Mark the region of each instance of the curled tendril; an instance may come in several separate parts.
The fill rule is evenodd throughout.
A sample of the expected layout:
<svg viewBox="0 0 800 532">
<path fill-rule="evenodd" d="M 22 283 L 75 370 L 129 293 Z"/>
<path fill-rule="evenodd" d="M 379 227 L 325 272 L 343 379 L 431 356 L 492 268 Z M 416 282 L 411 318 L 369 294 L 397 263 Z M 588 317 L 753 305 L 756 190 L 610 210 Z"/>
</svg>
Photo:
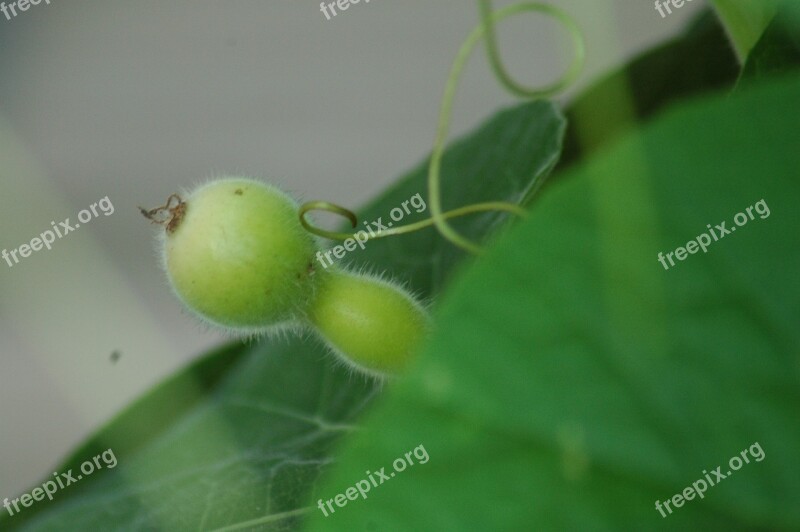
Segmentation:
<svg viewBox="0 0 800 532">
<path fill-rule="evenodd" d="M 428 190 L 431 218 L 391 229 L 381 230 L 369 238 L 380 238 L 412 232 L 433 225 L 448 240 L 459 247 L 473 253 L 480 253 L 482 248 L 461 235 L 447 223 L 448 219 L 478 212 L 491 211 L 501 211 L 524 217 L 528 213 L 517 204 L 506 202 L 488 202 L 473 204 L 446 212 L 442 212 L 440 186 L 441 163 L 449 130 L 456 91 L 462 71 L 476 44 L 485 37 L 486 50 L 492 70 L 500 82 L 509 92 L 520 97 L 532 99 L 551 96 L 561 91 L 575 81 L 584 63 L 585 49 L 582 35 L 575 21 L 565 12 L 553 6 L 532 2 L 518 3 L 496 11 L 492 9 L 491 0 L 478 0 L 482 23 L 472 31 L 461 47 L 452 66 L 445 87 L 428 173 Z M 495 25 L 502 20 L 522 12 L 537 12 L 553 17 L 567 29 L 573 42 L 575 53 L 572 63 L 559 80 L 545 87 L 533 88 L 519 84 L 509 75 L 502 62 L 498 49 Z M 357 217 L 352 211 L 326 201 L 312 201 L 302 205 L 299 211 L 300 221 L 307 231 L 322 237 L 337 240 L 352 238 L 354 234 L 329 231 L 314 226 L 304 217 L 310 211 L 321 210 L 341 215 L 349 220 L 354 229 L 357 224 Z"/>
<path fill-rule="evenodd" d="M 319 236 L 335 240 L 344 240 L 356 236 L 351 233 L 329 231 L 313 226 L 304 215 L 311 211 L 325 211 L 341 215 L 350 221 L 353 228 L 357 226 L 357 216 L 351 211 L 338 205 L 323 201 L 313 201 L 302 204 L 299 211 L 301 223 L 305 229 Z M 478 212 L 493 211 L 507 211 L 522 217 L 528 214 L 524 209 L 515 204 L 500 202 L 486 202 L 471 205 L 444 212 L 441 216 L 445 219 L 453 218 Z M 368 238 L 373 239 L 413 232 L 431 226 L 435 223 L 433 218 L 389 229 L 381 230 Z"/>
<path fill-rule="evenodd" d="M 580 73 L 585 59 L 585 48 L 581 32 L 574 19 L 565 12 L 551 5 L 534 3 L 522 3 L 510 6 L 493 14 L 490 0 L 479 0 L 482 24 L 476 31 L 481 30 L 485 35 L 486 50 L 489 58 L 490 64 L 496 76 L 508 91 L 522 98 L 537 98 L 551 96 L 565 89 L 575 81 Z M 550 85 L 539 88 L 527 87 L 518 83 L 507 73 L 499 54 L 495 29 L 495 23 L 507 17 L 526 11 L 537 11 L 553 17 L 567 29 L 573 42 L 575 53 L 572 63 L 560 79 Z M 479 34 L 476 39 L 481 39 Z M 470 48 L 475 45 L 471 43 Z"/>
</svg>

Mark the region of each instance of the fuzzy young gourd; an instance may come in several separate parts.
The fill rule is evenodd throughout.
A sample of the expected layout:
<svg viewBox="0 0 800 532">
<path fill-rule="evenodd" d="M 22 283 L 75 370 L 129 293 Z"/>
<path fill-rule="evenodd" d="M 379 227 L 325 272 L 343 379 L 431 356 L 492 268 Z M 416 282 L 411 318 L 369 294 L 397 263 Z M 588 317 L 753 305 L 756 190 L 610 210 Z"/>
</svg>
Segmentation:
<svg viewBox="0 0 800 532">
<path fill-rule="evenodd" d="M 166 226 L 161 238 L 162 263 L 171 287 L 182 302 L 202 320 L 241 335 L 256 334 L 283 327 L 315 329 L 329 347 L 347 363 L 365 372 L 378 375 L 398 373 L 404 369 L 429 328 L 429 318 L 424 308 L 400 287 L 379 278 L 333 269 L 317 269 L 313 260 L 318 248 L 315 238 L 300 225 L 297 205 L 290 197 L 275 187 L 248 178 L 224 177 L 203 185 L 183 198 L 173 194 L 166 206 L 142 212 L 148 219 Z"/>
</svg>

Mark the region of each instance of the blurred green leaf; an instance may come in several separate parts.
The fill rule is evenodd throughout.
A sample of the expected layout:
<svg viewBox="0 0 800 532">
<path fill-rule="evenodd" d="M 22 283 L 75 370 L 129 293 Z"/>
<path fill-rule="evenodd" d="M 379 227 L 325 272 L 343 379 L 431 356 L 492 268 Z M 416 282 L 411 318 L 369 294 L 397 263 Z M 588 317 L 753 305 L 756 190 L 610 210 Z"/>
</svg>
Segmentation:
<svg viewBox="0 0 800 532">
<path fill-rule="evenodd" d="M 740 67 L 723 28 L 712 10 L 706 10 L 696 17 L 686 30 L 675 38 L 644 53 L 625 66 L 605 76 L 578 96 L 567 109 L 566 114 L 570 126 L 566 135 L 563 154 L 558 168 L 559 172 L 590 157 L 673 104 L 700 94 L 733 87 L 740 72 Z"/>
<path fill-rule="evenodd" d="M 540 196 L 529 219 L 514 228 L 456 281 L 436 310 L 437 331 L 412 370 L 369 415 L 362 429 L 350 439 L 319 493 L 322 500 L 334 497 L 381 467 L 391 473 L 393 461 L 422 444 L 430 461 L 416 464 L 326 517 L 316 509 L 311 531 L 415 530 L 800 530 L 800 425 L 796 419 L 800 408 L 800 233 L 797 131 L 800 120 L 800 78 L 795 78 L 695 102 L 677 108 L 575 171 Z M 763 199 L 770 210 L 753 211 L 755 219 L 666 271 L 656 259 L 725 220 L 730 229 L 734 216 Z M 654 503 L 671 498 L 717 467 L 727 476 L 730 458 L 758 442 L 765 456 L 748 464 L 663 518 Z"/>
<path fill-rule="evenodd" d="M 380 392 L 380 384 L 349 373 L 314 341 L 294 337 L 278 341 L 260 341 L 250 345 L 236 344 L 208 356 L 138 402 L 78 450 L 57 471 L 77 470 L 82 462 L 111 447 L 119 462 L 115 468 L 102 470 L 57 493 L 54 503 L 39 502 L 14 517 L 0 516 L 1 528 L 33 530 L 110 530 L 114 529 L 195 530 L 233 526 L 273 530 L 293 530 L 302 518 L 302 507 L 330 462 L 339 438 L 354 431 L 356 420 Z M 528 200 L 558 159 L 566 122 L 553 105 L 541 100 L 503 111 L 449 149 L 443 160 L 442 192 L 447 208 L 492 199 L 520 202 Z M 463 256 L 431 230 L 373 242 L 362 252 L 349 254 L 354 263 L 390 273 L 427 299 L 437 295 Z M 390 210 L 417 193 L 426 194 L 427 163 L 423 163 L 360 213 L 363 220 L 386 219 Z M 506 215 L 486 213 L 456 223 L 466 236 L 481 241 L 500 226 Z"/>
<path fill-rule="evenodd" d="M 753 81 L 780 74 L 800 68 L 800 4 L 794 0 L 783 2 L 778 12 L 749 55 L 741 76 L 740 83 Z"/>
<path fill-rule="evenodd" d="M 778 4 L 780 0 L 711 0 L 729 35 L 732 43 L 743 63 L 774 15 Z"/>
</svg>

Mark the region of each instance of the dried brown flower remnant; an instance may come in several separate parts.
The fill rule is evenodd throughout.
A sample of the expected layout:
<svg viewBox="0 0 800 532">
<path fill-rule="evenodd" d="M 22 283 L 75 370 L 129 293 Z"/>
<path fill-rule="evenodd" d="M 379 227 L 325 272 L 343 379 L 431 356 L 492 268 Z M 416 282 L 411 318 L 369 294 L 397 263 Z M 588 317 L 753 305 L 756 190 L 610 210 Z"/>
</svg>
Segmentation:
<svg viewBox="0 0 800 532">
<path fill-rule="evenodd" d="M 169 196 L 166 205 L 149 210 L 139 207 L 142 214 L 153 223 L 165 226 L 167 233 L 173 233 L 177 228 L 185 215 L 186 209 L 186 204 L 178 194 L 173 194 Z"/>
</svg>

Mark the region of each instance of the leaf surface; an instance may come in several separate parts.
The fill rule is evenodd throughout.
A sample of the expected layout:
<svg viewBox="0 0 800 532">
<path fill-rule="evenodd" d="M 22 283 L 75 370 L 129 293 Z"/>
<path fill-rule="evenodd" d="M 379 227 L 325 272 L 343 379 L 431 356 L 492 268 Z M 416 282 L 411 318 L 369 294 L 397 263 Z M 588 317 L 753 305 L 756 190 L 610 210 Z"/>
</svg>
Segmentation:
<svg viewBox="0 0 800 532">
<path fill-rule="evenodd" d="M 368 417 L 363 429 L 349 440 L 319 494 L 329 500 L 382 467 L 396 475 L 327 517 L 317 509 L 309 527 L 312 531 L 423 530 L 800 530 L 800 424 L 796 418 L 800 408 L 800 234 L 797 132 L 800 121 L 800 78 L 795 77 L 678 107 L 552 185 L 534 204 L 531 216 L 505 235 L 453 285 L 435 312 L 438 329 L 410 373 Z M 665 270 L 657 254 L 671 252 L 723 221 L 732 232 Z M 654 504 L 679 494 L 719 466 L 724 479 L 661 516 Z M 396 471 L 394 461 L 422 445 L 429 459 Z M 750 207 L 754 218 L 738 228 L 733 220 Z M 750 463 L 735 461 L 745 451 Z"/>
<path fill-rule="evenodd" d="M 57 493 L 54 502 L 39 502 L 15 516 L 0 517 L 1 528 L 33 530 L 207 530 L 227 527 L 266 530 L 293 530 L 303 518 L 305 502 L 317 487 L 320 475 L 331 463 L 340 437 L 353 433 L 358 419 L 380 393 L 380 384 L 349 373 L 314 339 L 293 337 L 281 340 L 262 340 L 249 345 L 235 344 L 210 355 L 145 396 L 74 453 L 57 471 L 78 470 L 82 462 L 111 447 L 119 463 L 112 469 L 104 469 Z M 502 111 L 447 151 L 443 161 L 442 194 L 448 208 L 489 200 L 521 202 L 530 197 L 558 160 L 565 124 L 564 119 L 551 103 L 538 101 Z M 399 237 L 369 242 L 365 250 L 350 253 L 348 258 L 353 264 L 389 274 L 429 301 L 438 294 L 464 256 L 431 229 Z M 426 196 L 427 163 L 421 164 L 360 213 L 362 220 L 388 219 L 391 210 L 418 193 Z M 484 213 L 455 224 L 466 236 L 483 242 L 507 217 L 497 213 Z M 425 217 L 425 212 L 406 217 L 405 222 Z"/>
</svg>

